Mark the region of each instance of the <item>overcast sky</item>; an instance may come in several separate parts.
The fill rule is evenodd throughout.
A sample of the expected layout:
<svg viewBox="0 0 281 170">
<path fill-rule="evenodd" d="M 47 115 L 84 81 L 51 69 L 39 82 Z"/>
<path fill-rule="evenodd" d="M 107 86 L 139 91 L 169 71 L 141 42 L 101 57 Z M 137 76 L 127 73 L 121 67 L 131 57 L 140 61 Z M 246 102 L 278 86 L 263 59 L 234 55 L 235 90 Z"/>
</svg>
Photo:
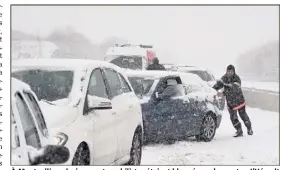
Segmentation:
<svg viewBox="0 0 281 170">
<path fill-rule="evenodd" d="M 14 6 L 12 9 L 12 29 L 34 34 L 38 33 L 43 36 L 47 35 L 57 28 L 63 28 L 67 26 L 71 26 L 77 31 L 82 33 L 94 43 L 102 42 L 106 37 L 115 36 L 124 38 L 134 43 L 144 43 L 153 44 L 157 50 L 156 52 L 161 62 L 168 61 L 185 64 L 196 65 L 209 68 L 216 72 L 224 72 L 227 65 L 233 63 L 238 56 L 252 49 L 272 40 L 278 40 L 279 36 L 279 10 L 278 6 L 187 6 L 157 6 L 128 6 L 122 7 L 118 6 L 112 7 L 90 6 L 48 6 L 44 7 L 34 6 L 27 7 L 21 6 Z"/>
</svg>

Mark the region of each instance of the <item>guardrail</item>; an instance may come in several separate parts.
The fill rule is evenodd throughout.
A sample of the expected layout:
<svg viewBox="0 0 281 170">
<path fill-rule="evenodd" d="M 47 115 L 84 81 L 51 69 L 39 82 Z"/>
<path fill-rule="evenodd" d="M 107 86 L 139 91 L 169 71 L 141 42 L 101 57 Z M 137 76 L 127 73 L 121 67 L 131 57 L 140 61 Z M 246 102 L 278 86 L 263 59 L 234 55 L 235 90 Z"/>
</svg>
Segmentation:
<svg viewBox="0 0 281 170">
<path fill-rule="evenodd" d="M 244 96 L 248 106 L 254 108 L 258 108 L 270 111 L 279 112 L 280 110 L 280 97 L 279 92 L 267 90 L 262 90 L 258 89 L 248 88 L 243 87 L 243 90 Z"/>
</svg>

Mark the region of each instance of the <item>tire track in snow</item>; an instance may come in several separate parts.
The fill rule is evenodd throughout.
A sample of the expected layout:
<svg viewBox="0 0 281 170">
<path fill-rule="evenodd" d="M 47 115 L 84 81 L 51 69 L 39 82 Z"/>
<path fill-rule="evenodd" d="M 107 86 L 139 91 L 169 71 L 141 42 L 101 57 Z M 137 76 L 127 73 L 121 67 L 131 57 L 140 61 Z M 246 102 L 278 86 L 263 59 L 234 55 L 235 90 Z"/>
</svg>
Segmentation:
<svg viewBox="0 0 281 170">
<path fill-rule="evenodd" d="M 197 142 L 193 140 L 178 142 L 172 145 L 153 145 L 144 147 L 142 161 L 142 165 L 279 165 L 279 113 L 266 111 L 259 109 L 246 108 L 253 125 L 254 135 L 250 136 L 247 135 L 245 126 L 243 124 L 244 137 L 240 138 L 233 138 L 232 136 L 236 130 L 232 126 L 230 121 L 228 112 L 224 112 L 221 126 L 217 131 L 216 135 L 213 141 L 209 142 Z"/>
</svg>

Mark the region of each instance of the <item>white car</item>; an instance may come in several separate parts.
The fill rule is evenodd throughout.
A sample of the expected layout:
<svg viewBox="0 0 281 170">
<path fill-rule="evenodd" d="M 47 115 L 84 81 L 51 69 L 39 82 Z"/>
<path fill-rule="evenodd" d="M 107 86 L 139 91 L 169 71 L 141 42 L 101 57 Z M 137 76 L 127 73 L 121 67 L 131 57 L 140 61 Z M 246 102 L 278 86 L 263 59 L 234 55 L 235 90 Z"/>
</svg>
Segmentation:
<svg viewBox="0 0 281 170">
<path fill-rule="evenodd" d="M 108 49 L 105 55 L 104 60 L 116 65 L 122 68 L 134 70 L 145 70 L 152 61 L 152 57 L 156 56 L 152 45 L 139 45 L 127 44 L 123 44 L 121 45 L 117 45 L 113 47 L 108 48 Z"/>
<path fill-rule="evenodd" d="M 50 164 L 58 164 L 66 162 L 69 158 L 69 150 L 63 146 L 51 145 L 52 141 L 48 142 L 48 130 L 45 123 L 43 115 L 37 102 L 37 98 L 36 97 L 28 85 L 18 80 L 12 78 L 11 101 L 11 159 L 12 165 L 27 165 Z"/>
<path fill-rule="evenodd" d="M 21 60 L 13 61 L 12 65 L 13 69 L 12 76 L 17 78 L 27 83 L 36 94 L 41 103 L 47 124 L 51 128 L 53 132 L 61 132 L 67 135 L 69 140 L 66 145 L 70 150 L 70 160 L 65 164 L 70 165 L 113 165 L 130 164 L 139 165 L 141 161 L 143 130 L 141 107 L 140 103 L 126 77 L 120 68 L 107 62 L 91 60 L 67 59 L 33 59 L 31 60 Z"/>
</svg>

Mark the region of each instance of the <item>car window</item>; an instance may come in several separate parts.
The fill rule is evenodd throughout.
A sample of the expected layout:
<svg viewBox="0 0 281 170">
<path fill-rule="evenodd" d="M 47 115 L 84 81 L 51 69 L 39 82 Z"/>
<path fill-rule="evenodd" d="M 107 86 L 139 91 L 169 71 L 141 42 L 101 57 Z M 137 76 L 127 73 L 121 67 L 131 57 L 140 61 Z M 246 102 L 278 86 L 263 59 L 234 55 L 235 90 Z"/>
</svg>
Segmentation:
<svg viewBox="0 0 281 170">
<path fill-rule="evenodd" d="M 19 133 L 17 125 L 17 121 L 16 123 L 14 115 L 12 108 L 11 109 L 11 132 L 12 132 L 11 136 L 12 140 L 11 138 L 12 142 L 11 140 L 12 145 L 12 149 L 15 149 L 20 147 L 20 142 Z"/>
<path fill-rule="evenodd" d="M 24 92 L 24 95 L 27 101 L 27 102 L 32 110 L 32 112 L 35 117 L 36 121 L 38 124 L 39 129 L 44 136 L 48 136 L 48 132 L 45 120 L 42 112 L 39 105 L 38 104 L 36 100 L 32 94 L 28 92 Z"/>
<path fill-rule="evenodd" d="M 110 90 L 110 91 L 112 95 L 112 97 L 115 97 L 121 94 L 122 94 L 122 86 L 119 78 L 118 73 L 110 69 L 106 69 L 104 70 L 105 76 L 106 77 Z"/>
<path fill-rule="evenodd" d="M 185 94 L 185 90 L 182 84 L 175 84 L 177 85 L 173 85 L 169 87 L 173 87 L 172 93 L 171 93 L 170 97 L 184 96 Z"/>
<path fill-rule="evenodd" d="M 24 70 L 18 71 L 11 73 L 13 78 L 14 77 L 28 84 L 36 95 L 38 99 L 39 100 L 56 101 L 62 99 L 67 99 L 69 96 L 71 92 L 73 84 L 74 78 L 74 71 L 70 70 L 59 70 L 37 69 L 31 69 L 29 70 Z"/>
<path fill-rule="evenodd" d="M 116 56 L 115 59 L 114 59 L 109 62 L 112 63 L 122 68 L 125 68 L 135 70 L 141 70 L 143 66 L 142 59 L 142 57 L 140 56 L 126 56 L 120 55 L 122 56 Z"/>
<path fill-rule="evenodd" d="M 90 77 L 88 88 L 87 94 L 92 95 L 90 96 L 95 96 L 108 99 L 109 97 L 107 92 L 106 89 L 105 83 L 100 69 L 94 69 Z"/>
<path fill-rule="evenodd" d="M 178 83 L 176 79 L 167 79 L 167 83 L 168 87 L 170 85 L 177 85 Z"/>
<path fill-rule="evenodd" d="M 120 78 L 121 82 L 122 88 L 123 93 L 128 93 L 132 91 L 129 85 L 128 84 L 128 83 L 125 79 L 121 74 L 118 74 Z"/>
<path fill-rule="evenodd" d="M 39 137 L 38 132 L 36 128 L 35 123 L 33 119 L 30 111 L 28 108 L 26 103 L 21 95 L 22 94 L 17 93 L 16 96 L 16 103 L 21 121 L 26 141 L 26 144 L 31 146 L 35 148 L 41 148 L 41 143 Z"/>
<path fill-rule="evenodd" d="M 202 80 L 206 81 L 206 79 L 205 75 L 203 71 L 187 71 L 190 73 L 198 75 Z"/>
<path fill-rule="evenodd" d="M 205 90 L 204 86 L 204 82 L 205 84 L 206 82 L 200 79 L 199 76 L 195 75 L 183 75 L 181 76 L 184 84 L 184 88 L 187 95 L 188 94 L 190 93 L 203 91 Z"/>
<path fill-rule="evenodd" d="M 163 93 L 164 92 L 169 88 L 173 89 L 171 90 L 170 91 L 171 96 L 169 97 L 183 96 L 185 94 L 183 85 L 182 84 L 180 77 L 170 77 L 172 78 L 167 78 L 165 82 L 166 85 L 164 87 Z"/>
<path fill-rule="evenodd" d="M 213 81 L 213 77 L 207 72 L 205 72 L 206 81 Z"/>
</svg>

